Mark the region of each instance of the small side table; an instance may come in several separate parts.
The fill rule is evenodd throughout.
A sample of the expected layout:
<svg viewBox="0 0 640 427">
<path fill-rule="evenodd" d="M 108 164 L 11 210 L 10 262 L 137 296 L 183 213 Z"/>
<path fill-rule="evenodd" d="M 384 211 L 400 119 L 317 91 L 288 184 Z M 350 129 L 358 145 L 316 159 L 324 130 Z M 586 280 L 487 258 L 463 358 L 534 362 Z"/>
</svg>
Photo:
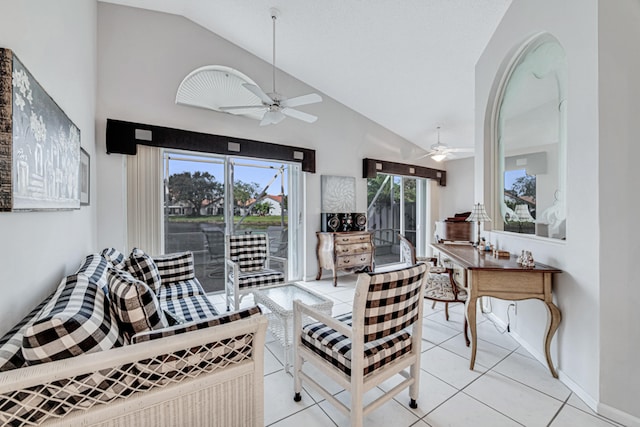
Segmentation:
<svg viewBox="0 0 640 427">
<path fill-rule="evenodd" d="M 330 315 L 332 314 L 333 301 L 294 283 L 290 283 L 279 286 L 271 287 L 264 289 L 257 289 L 253 291 L 255 303 L 263 305 L 270 310 L 270 313 L 265 313 L 269 321 L 268 328 L 277 338 L 284 347 L 285 363 L 285 371 L 289 374 L 289 353 L 293 339 L 293 300 L 299 300 L 308 305 L 325 314 Z M 303 319 L 303 324 L 310 323 L 310 319 Z"/>
</svg>

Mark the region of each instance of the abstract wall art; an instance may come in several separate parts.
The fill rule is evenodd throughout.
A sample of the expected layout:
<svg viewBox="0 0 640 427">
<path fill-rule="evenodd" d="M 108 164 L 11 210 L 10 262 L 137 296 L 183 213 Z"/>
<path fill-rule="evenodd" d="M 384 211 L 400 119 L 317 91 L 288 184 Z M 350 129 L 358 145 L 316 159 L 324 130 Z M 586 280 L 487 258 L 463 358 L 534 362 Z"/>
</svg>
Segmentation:
<svg viewBox="0 0 640 427">
<path fill-rule="evenodd" d="M 39 84 L 10 49 L 0 49 L 0 211 L 80 209 L 80 130 Z"/>
<path fill-rule="evenodd" d="M 351 212 L 355 211 L 356 203 L 355 195 L 356 185 L 354 177 L 336 176 L 331 176 L 323 175 L 321 178 L 321 195 L 322 199 L 321 204 L 321 213 Z"/>
</svg>

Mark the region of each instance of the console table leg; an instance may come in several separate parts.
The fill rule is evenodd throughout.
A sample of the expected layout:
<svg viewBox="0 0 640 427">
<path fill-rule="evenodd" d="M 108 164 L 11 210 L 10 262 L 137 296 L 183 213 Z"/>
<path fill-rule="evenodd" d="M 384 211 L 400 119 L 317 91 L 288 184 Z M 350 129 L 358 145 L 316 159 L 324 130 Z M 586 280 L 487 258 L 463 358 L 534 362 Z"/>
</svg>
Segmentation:
<svg viewBox="0 0 640 427">
<path fill-rule="evenodd" d="M 469 295 L 465 305 L 466 305 L 466 316 L 471 336 L 471 350 L 470 369 L 473 370 L 475 364 L 477 345 L 476 313 L 477 297 Z"/>
<path fill-rule="evenodd" d="M 561 319 L 561 313 L 557 306 L 552 302 L 545 302 L 549 312 L 549 318 L 547 328 L 547 332 L 545 338 L 545 354 L 548 366 L 550 370 L 553 377 L 558 379 L 558 375 L 554 367 L 550 352 L 550 347 L 552 339 L 559 326 Z"/>
</svg>

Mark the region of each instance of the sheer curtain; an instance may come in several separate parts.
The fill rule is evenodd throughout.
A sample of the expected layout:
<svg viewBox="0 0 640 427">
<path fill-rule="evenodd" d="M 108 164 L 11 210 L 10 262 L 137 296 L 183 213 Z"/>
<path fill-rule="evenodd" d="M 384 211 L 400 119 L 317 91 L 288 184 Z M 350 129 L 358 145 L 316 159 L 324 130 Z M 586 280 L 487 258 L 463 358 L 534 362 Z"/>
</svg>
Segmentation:
<svg viewBox="0 0 640 427">
<path fill-rule="evenodd" d="M 139 248 L 150 254 L 163 254 L 162 241 L 163 209 L 163 183 L 162 154 L 160 148 L 137 145 L 137 155 L 127 157 L 127 242 L 129 250 L 135 247 Z"/>
</svg>

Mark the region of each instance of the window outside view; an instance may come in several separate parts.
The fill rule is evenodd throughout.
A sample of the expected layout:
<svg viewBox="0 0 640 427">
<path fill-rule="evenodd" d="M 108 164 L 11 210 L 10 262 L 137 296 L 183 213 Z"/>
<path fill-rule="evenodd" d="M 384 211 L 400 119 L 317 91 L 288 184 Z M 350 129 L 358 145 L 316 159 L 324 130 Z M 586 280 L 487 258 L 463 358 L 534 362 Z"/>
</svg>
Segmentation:
<svg viewBox="0 0 640 427">
<path fill-rule="evenodd" d="M 268 233 L 270 254 L 287 258 L 288 240 L 288 166 L 282 163 L 228 157 L 225 168 L 225 158 L 212 156 L 167 152 L 164 157 L 165 169 L 164 239 L 165 253 L 192 251 L 194 255 L 196 276 L 207 293 L 224 292 L 225 233 Z M 231 200 L 227 201 L 226 193 L 230 195 Z"/>
<path fill-rule="evenodd" d="M 504 176 L 505 187 L 504 190 L 504 201 L 506 205 L 506 213 L 505 217 L 504 230 L 525 234 L 535 234 L 536 204 L 536 175 L 528 175 L 524 169 L 517 170 L 505 171 Z"/>
</svg>

